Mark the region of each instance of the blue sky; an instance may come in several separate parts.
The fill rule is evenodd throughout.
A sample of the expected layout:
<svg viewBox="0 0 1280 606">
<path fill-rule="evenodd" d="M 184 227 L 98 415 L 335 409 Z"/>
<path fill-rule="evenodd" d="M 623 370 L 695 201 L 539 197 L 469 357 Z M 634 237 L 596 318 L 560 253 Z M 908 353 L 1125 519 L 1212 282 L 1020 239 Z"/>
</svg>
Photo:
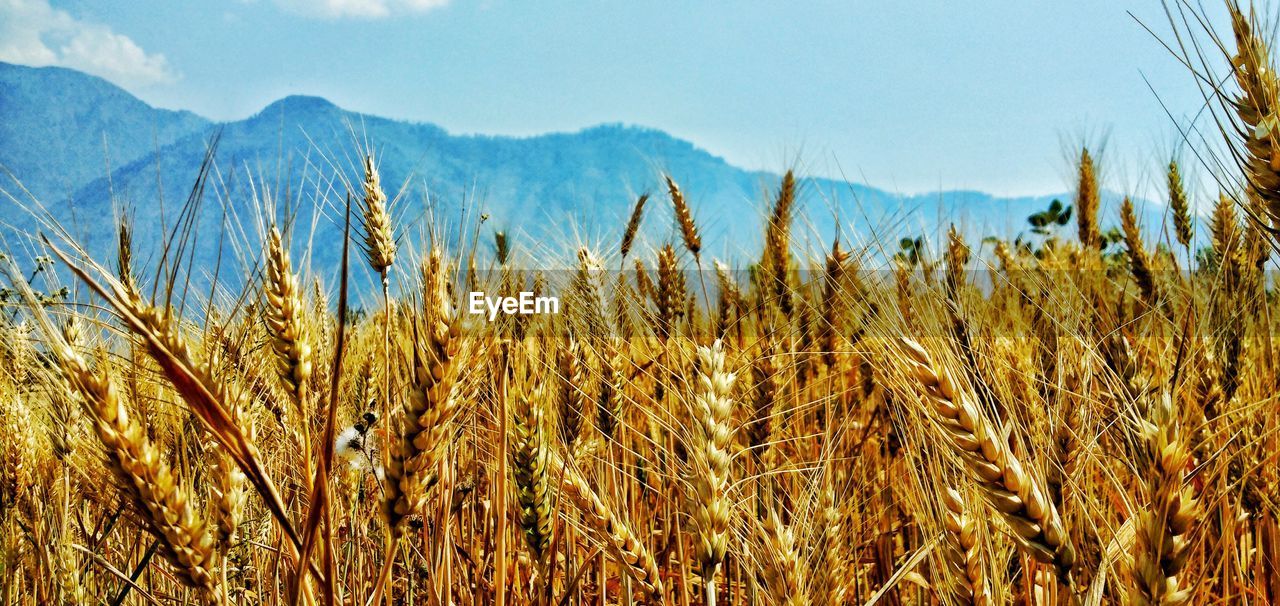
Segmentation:
<svg viewBox="0 0 1280 606">
<path fill-rule="evenodd" d="M 578 129 L 607 121 L 658 127 L 746 167 L 776 170 L 798 163 L 808 173 L 840 176 L 892 190 L 974 189 L 1011 195 L 1063 191 L 1069 187 L 1069 147 L 1106 138 L 1109 186 L 1133 191 L 1154 180 L 1178 141 L 1177 130 L 1161 108 L 1160 98 L 1180 120 L 1197 112 L 1201 100 L 1190 76 L 1127 11 L 1164 33 L 1169 30 L 1159 1 L 807 2 L 523 2 L 500 0 L 282 0 L 172 1 L 0 0 L 0 61 L 63 65 L 103 75 L 154 105 L 191 110 L 214 119 L 242 119 L 287 93 L 317 94 L 354 111 L 436 123 L 453 132 L 521 135 Z"/>
</svg>

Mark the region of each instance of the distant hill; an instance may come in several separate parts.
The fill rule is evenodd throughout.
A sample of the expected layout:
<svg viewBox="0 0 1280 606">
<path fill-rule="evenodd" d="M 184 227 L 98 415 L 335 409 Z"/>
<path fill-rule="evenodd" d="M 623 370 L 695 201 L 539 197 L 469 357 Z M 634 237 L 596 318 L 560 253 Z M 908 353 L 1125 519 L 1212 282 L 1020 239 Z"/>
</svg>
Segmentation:
<svg viewBox="0 0 1280 606">
<path fill-rule="evenodd" d="M 524 138 L 451 134 L 438 126 L 356 114 L 317 97 L 290 96 L 244 120 L 215 124 L 189 113 L 155 109 L 101 79 L 59 68 L 24 68 L 0 63 L 0 165 L 9 170 L 99 255 L 113 249 L 109 220 L 123 203 L 136 216 L 138 234 L 159 235 L 162 223 L 172 225 L 193 184 L 211 141 L 217 141 L 213 175 L 206 189 L 194 247 L 197 269 L 212 271 L 222 243 L 223 266 L 253 265 L 259 220 L 253 199 L 269 191 L 281 218 L 293 216 L 295 248 L 311 250 L 315 267 L 335 268 L 340 252 L 341 206 L 349 182 L 359 192 L 359 147 L 366 142 L 376 150 L 389 196 L 404 188 L 395 208 L 408 245 L 416 241 L 429 211 L 446 237 L 458 234 L 457 225 L 488 213 L 482 233 L 487 240 L 496 228 L 513 234 L 516 250 L 562 250 L 585 242 L 609 253 L 638 193 L 655 193 L 646 216 L 646 242 L 654 244 L 676 236 L 659 175 L 671 173 L 693 204 L 709 256 L 741 258 L 757 249 L 767 191 L 778 186 L 775 174 L 740 169 L 686 141 L 654 129 L 615 125 Z M 934 236 L 956 221 L 972 239 L 991 234 L 1012 235 L 1024 228 L 1027 215 L 1044 208 L 1052 197 L 1000 198 L 978 192 L 950 191 L 905 197 L 864 185 L 805 178 L 796 240 L 811 251 L 829 246 L 838 219 L 845 236 L 894 242 L 905 234 Z M 8 202 L 0 206 L 0 220 L 30 230 L 34 225 Z M 140 238 L 140 258 L 156 257 L 158 238 Z M 1159 208 L 1148 208 L 1149 229 L 1158 228 Z M 14 190 L 6 179 L 0 188 Z"/>
<path fill-rule="evenodd" d="M 68 199 L 87 183 L 106 174 L 107 168 L 123 166 L 191 134 L 207 131 L 210 122 L 191 113 L 154 109 L 121 89 L 99 78 L 64 68 L 33 68 L 0 63 L 0 165 L 17 175 L 31 192 L 47 203 Z"/>
</svg>

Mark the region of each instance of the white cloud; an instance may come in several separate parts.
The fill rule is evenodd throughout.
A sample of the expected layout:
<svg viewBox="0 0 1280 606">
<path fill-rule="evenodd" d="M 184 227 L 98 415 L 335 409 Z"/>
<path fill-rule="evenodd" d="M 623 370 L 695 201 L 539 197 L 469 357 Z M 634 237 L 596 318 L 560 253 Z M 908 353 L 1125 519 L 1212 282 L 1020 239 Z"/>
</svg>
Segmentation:
<svg viewBox="0 0 1280 606">
<path fill-rule="evenodd" d="M 115 32 L 106 25 L 79 20 L 65 11 L 51 7 L 48 0 L 0 0 L 0 61 L 36 66 L 63 66 L 96 75 L 126 87 L 147 85 L 174 81 L 180 76 L 168 63 L 163 54 L 146 52 L 129 37 Z"/>
<path fill-rule="evenodd" d="M 276 0 L 277 4 L 290 11 L 307 16 L 332 19 L 349 17 L 373 19 L 390 17 L 396 15 L 422 13 L 447 5 L 450 0 Z"/>
</svg>

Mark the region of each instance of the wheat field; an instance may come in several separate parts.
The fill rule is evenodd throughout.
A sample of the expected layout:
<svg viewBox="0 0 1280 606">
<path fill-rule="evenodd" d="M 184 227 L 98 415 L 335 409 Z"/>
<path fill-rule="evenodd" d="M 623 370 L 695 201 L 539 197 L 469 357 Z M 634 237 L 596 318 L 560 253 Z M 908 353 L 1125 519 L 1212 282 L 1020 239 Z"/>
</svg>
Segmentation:
<svg viewBox="0 0 1280 606">
<path fill-rule="evenodd" d="M 455 238 L 438 224 L 404 225 L 380 179 L 376 155 L 361 150 L 363 169 L 347 197 L 342 267 L 305 270 L 293 253 L 298 232 L 283 218 L 264 220 L 244 283 L 199 294 L 182 263 L 183 232 L 175 229 L 150 267 L 136 261 L 133 226 L 118 221 L 116 258 L 94 260 L 66 233 L 51 228 L 35 271 L 5 255 L 0 374 L 0 606 L 46 604 L 669 605 L 1020 604 L 1270 604 L 1280 600 L 1280 479 L 1277 466 L 1280 308 L 1267 269 L 1280 240 L 1280 84 L 1256 13 L 1231 1 L 1232 35 L 1185 52 L 1189 69 L 1205 82 L 1226 150 L 1214 174 L 1222 193 L 1203 201 L 1184 183 L 1195 162 L 1160 166 L 1168 207 L 1166 226 L 1142 226 L 1128 197 L 1113 218 L 1102 212 L 1102 167 L 1086 147 L 1075 155 L 1075 198 L 1028 218 L 1034 239 L 968 241 L 956 227 L 943 242 L 835 239 L 819 254 L 798 252 L 800 180 L 789 171 L 762 202 L 761 253 L 750 259 L 715 258 L 702 248 L 697 206 L 671 177 L 637 200 L 617 239 L 582 247 L 558 259 L 519 246 L 478 217 Z M 554 313 L 474 312 L 475 293 L 558 301 Z M 642 227 L 660 204 L 676 219 L 668 241 L 647 242 Z M 1231 61 L 1228 79 L 1215 81 L 1193 60 L 1220 51 Z M 357 311 L 348 281 L 366 271 L 380 288 Z"/>
</svg>

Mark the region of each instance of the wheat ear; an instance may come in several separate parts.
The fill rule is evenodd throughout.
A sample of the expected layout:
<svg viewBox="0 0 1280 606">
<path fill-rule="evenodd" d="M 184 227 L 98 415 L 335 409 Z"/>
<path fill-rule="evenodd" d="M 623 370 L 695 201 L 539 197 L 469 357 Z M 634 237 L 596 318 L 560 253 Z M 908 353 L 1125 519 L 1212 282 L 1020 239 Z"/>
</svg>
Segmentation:
<svg viewBox="0 0 1280 606">
<path fill-rule="evenodd" d="M 582 434 L 582 422 L 587 410 L 587 396 L 584 390 L 587 384 L 588 374 L 583 357 L 583 347 L 576 339 L 570 338 L 566 344 L 557 350 L 557 359 L 559 370 L 557 374 L 559 391 L 558 398 L 559 408 L 557 418 L 557 428 L 561 443 L 571 452 L 575 451 Z"/>
<path fill-rule="evenodd" d="M 365 236 L 363 249 L 370 265 L 382 278 L 384 290 L 387 286 L 389 268 L 394 264 L 397 248 L 387 204 L 387 197 L 381 185 L 379 172 L 372 155 L 366 155 L 364 161 L 365 176 L 363 184 L 363 202 L 361 212 Z"/>
<path fill-rule="evenodd" d="M 1129 595 L 1132 604 L 1142 606 L 1151 605 L 1172 606 L 1190 603 L 1192 590 L 1180 587 L 1178 576 L 1189 555 L 1189 533 L 1199 513 L 1199 506 L 1184 478 L 1190 459 L 1190 452 L 1177 424 L 1169 395 L 1165 393 L 1155 404 L 1151 421 L 1141 421 L 1147 444 L 1147 469 L 1143 469 L 1148 495 L 1147 507 L 1139 513 L 1136 529 L 1134 562 L 1130 571 L 1132 585 Z"/>
<path fill-rule="evenodd" d="M 1065 580 L 1075 560 L 1075 553 L 1065 528 L 1055 508 L 1038 481 L 1026 470 L 1005 441 L 981 412 L 974 397 L 966 391 L 961 391 L 950 372 L 934 363 L 924 348 L 910 339 L 902 338 L 904 360 L 926 395 L 927 402 L 945 431 L 951 445 L 975 477 L 988 503 L 999 512 L 1011 529 L 1018 544 L 1027 554 L 1044 564 L 1055 566 Z"/>
<path fill-rule="evenodd" d="M 1084 248 L 1097 249 L 1102 247 L 1102 240 L 1097 217 L 1100 205 L 1100 195 L 1095 163 L 1087 148 L 1081 150 L 1078 168 L 1078 177 L 1075 207 L 1077 219 L 1079 240 Z"/>
<path fill-rule="evenodd" d="M 770 446 L 774 406 L 781 388 L 777 356 L 777 344 L 771 340 L 762 340 L 761 351 L 753 362 L 751 370 L 752 387 L 750 394 L 751 413 L 746 425 L 746 435 L 752 458 L 758 466 L 763 462 Z"/>
<path fill-rule="evenodd" d="M 783 523 L 776 510 L 770 509 L 769 513 L 759 525 L 759 542 L 762 553 L 757 557 L 761 566 L 761 575 L 764 587 L 770 603 L 774 606 L 805 606 L 809 604 L 807 597 L 802 591 L 803 581 L 801 563 L 792 528 Z"/>
<path fill-rule="evenodd" d="M 521 386 L 522 393 L 517 398 L 511 426 L 510 454 L 516 490 L 516 503 L 519 508 L 519 522 L 528 546 L 540 570 L 545 571 L 546 558 L 550 551 L 552 535 L 552 496 L 549 477 L 550 445 L 547 439 L 547 426 L 546 403 L 541 386 Z"/>
<path fill-rule="evenodd" d="M 280 374 L 299 408 L 300 419 L 304 426 L 309 425 L 310 419 L 305 416 L 305 396 L 312 370 L 311 349 L 305 338 L 306 333 L 303 321 L 304 306 L 298 278 L 292 271 L 290 256 L 283 243 L 280 231 L 272 226 L 268 236 L 266 281 L 264 285 L 265 305 L 265 323 L 272 338 L 272 346 L 280 365 Z"/>
<path fill-rule="evenodd" d="M 1183 247 L 1189 249 L 1193 235 L 1193 231 L 1189 200 L 1182 179 L 1178 163 L 1175 161 L 1171 161 L 1168 168 L 1167 181 L 1170 207 L 1172 211 L 1176 239 Z"/>
<path fill-rule="evenodd" d="M 1127 195 L 1122 202 L 1121 211 L 1122 230 L 1126 244 L 1131 272 L 1141 292 L 1144 301 L 1149 305 L 1154 306 L 1158 303 L 1159 297 L 1156 283 L 1150 260 L 1143 243 L 1132 200 Z"/>
<path fill-rule="evenodd" d="M 64 375 L 80 395 L 103 447 L 103 452 L 123 491 L 129 495 L 142 513 L 149 529 L 161 543 L 163 555 L 174 567 L 185 584 L 198 590 L 207 604 L 222 604 L 222 597 L 214 571 L 216 564 L 215 538 L 189 504 L 185 490 L 180 486 L 160 452 L 149 440 L 144 429 L 130 418 L 117 390 L 104 370 L 92 371 L 85 359 L 65 344 L 53 344 Z"/>
<path fill-rule="evenodd" d="M 402 520 L 420 507 L 426 497 L 422 479 L 435 465 L 442 453 L 458 409 L 457 397 L 453 390 L 457 379 L 457 359 L 462 343 L 460 327 L 447 286 L 447 272 L 440 251 L 433 251 L 424 266 L 425 315 L 421 326 L 415 329 L 411 371 L 412 390 L 404 402 L 400 435 L 393 440 L 386 475 L 386 511 L 389 527 L 396 533 Z"/>
<path fill-rule="evenodd" d="M 789 283 L 789 274 L 791 263 L 791 242 L 790 233 L 796 198 L 796 182 L 793 172 L 789 170 L 784 174 L 766 226 L 764 259 L 762 265 L 765 272 L 767 283 L 772 291 L 774 300 L 785 315 L 790 316 L 793 311 L 792 293 Z"/>
<path fill-rule="evenodd" d="M 842 334 L 840 324 L 839 306 L 842 290 L 841 284 L 845 273 L 848 253 L 842 250 L 837 239 L 826 259 L 823 281 L 823 289 L 819 335 L 819 343 L 822 350 L 822 360 L 829 369 L 835 369 L 838 359 L 838 353 L 841 348 L 840 342 Z"/>
<path fill-rule="evenodd" d="M 580 509 L 584 515 L 584 520 L 606 545 L 608 549 L 652 604 L 663 604 L 664 592 L 656 561 L 636 535 L 604 502 L 581 474 L 567 465 L 561 457 L 555 457 L 553 475 L 558 477 L 562 495 Z"/>
<path fill-rule="evenodd" d="M 653 318 L 657 335 L 664 341 L 673 335 L 677 317 L 684 313 L 687 293 L 684 275 L 679 269 L 675 250 L 669 242 L 658 251 L 657 283 L 653 290 L 653 297 L 657 313 Z"/>
<path fill-rule="evenodd" d="M 818 496 L 817 521 L 810 549 L 812 570 L 809 576 L 811 583 L 808 589 L 810 602 L 814 604 L 843 604 L 848 589 L 844 568 L 847 563 L 843 557 L 846 551 L 841 535 L 842 516 L 836 501 L 834 491 L 825 487 Z"/>
<path fill-rule="evenodd" d="M 1229 0 L 1228 4 L 1236 46 L 1236 54 L 1231 60 L 1234 76 L 1240 92 L 1232 101 L 1238 121 L 1239 136 L 1244 140 L 1244 153 L 1237 155 L 1248 189 L 1262 201 L 1272 223 L 1280 219 L 1280 112 L 1280 86 L 1266 41 L 1257 32 L 1259 24 L 1251 10 L 1248 16 L 1241 10 L 1238 0 Z M 1272 228 L 1272 238 L 1280 238 L 1280 234 Z"/>
<path fill-rule="evenodd" d="M 702 244 L 700 236 L 693 218 L 691 209 L 682 191 L 673 179 L 669 176 L 664 176 L 683 241 L 686 247 L 696 258 L 699 254 Z"/>
<path fill-rule="evenodd" d="M 944 523 L 947 532 L 943 557 L 954 578 L 964 580 L 963 584 L 957 584 L 958 597 L 966 603 L 981 606 L 993 603 L 986 577 L 981 547 L 978 534 L 978 519 L 966 514 L 963 500 L 959 492 L 949 487 L 944 491 L 943 500 L 946 507 Z"/>
<path fill-rule="evenodd" d="M 613 439 L 616 431 L 624 419 L 624 397 L 623 388 L 625 384 L 625 377 L 623 369 L 627 359 L 624 355 L 614 352 L 605 352 L 602 357 L 602 364 L 600 386 L 596 403 L 596 417 L 597 427 L 603 437 L 607 440 Z M 611 346 L 610 350 L 617 349 Z"/>
<path fill-rule="evenodd" d="M 648 192 L 638 197 L 625 228 L 620 246 L 620 255 L 624 264 L 626 258 L 631 250 L 633 245 L 643 218 L 643 211 L 649 197 Z"/>
<path fill-rule="evenodd" d="M 692 427 L 689 446 L 690 482 L 693 491 L 689 498 L 690 513 L 696 538 L 693 555 L 698 563 L 705 585 L 708 606 L 715 604 L 715 575 L 726 555 L 732 506 L 727 495 L 730 481 L 732 433 L 730 425 L 733 409 L 732 391 L 737 377 L 725 369 L 725 350 L 718 340 L 710 347 L 700 347 L 697 352 L 699 367 L 696 393 L 692 402 Z"/>
</svg>

